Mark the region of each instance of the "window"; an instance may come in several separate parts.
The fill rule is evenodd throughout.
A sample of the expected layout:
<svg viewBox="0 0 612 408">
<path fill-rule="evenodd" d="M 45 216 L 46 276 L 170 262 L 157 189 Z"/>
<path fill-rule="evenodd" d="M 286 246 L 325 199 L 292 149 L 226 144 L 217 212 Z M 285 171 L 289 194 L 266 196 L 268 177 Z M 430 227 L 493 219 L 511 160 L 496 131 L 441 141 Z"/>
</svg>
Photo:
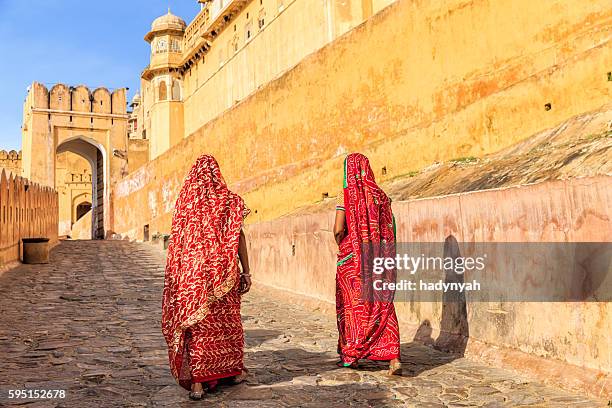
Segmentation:
<svg viewBox="0 0 612 408">
<path fill-rule="evenodd" d="M 264 27 L 265 23 L 265 10 L 262 8 L 259 13 L 258 22 L 258 27 L 260 30 Z"/>
<path fill-rule="evenodd" d="M 167 100 L 167 87 L 166 82 L 162 80 L 159 84 L 159 94 L 158 92 L 159 98 L 157 98 L 161 101 L 163 101 Z"/>
<path fill-rule="evenodd" d="M 157 42 L 157 46 L 156 50 L 158 53 L 162 53 L 167 51 L 167 41 L 164 39 L 159 39 Z"/>
<path fill-rule="evenodd" d="M 172 92 L 172 100 L 177 101 L 181 99 L 181 91 L 179 81 L 175 80 L 173 81 Z"/>
<path fill-rule="evenodd" d="M 245 42 L 251 41 L 249 40 L 251 39 L 253 32 L 252 25 L 252 21 L 250 20 L 246 23 L 245 28 Z"/>
<path fill-rule="evenodd" d="M 179 39 L 172 39 L 170 43 L 170 51 L 173 52 L 177 52 L 175 53 L 181 52 L 181 44 Z"/>
</svg>

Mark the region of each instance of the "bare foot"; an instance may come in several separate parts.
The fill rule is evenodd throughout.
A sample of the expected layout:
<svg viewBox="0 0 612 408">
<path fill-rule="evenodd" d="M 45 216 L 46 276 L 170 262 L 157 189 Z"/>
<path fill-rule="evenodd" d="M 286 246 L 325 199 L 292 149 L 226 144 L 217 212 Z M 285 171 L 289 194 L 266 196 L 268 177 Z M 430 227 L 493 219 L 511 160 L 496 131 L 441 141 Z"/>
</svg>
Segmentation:
<svg viewBox="0 0 612 408">
<path fill-rule="evenodd" d="M 244 368 L 241 374 L 238 375 L 233 378 L 232 383 L 235 384 L 239 384 L 245 381 L 249 373 L 247 369 L 245 368 Z"/>
<path fill-rule="evenodd" d="M 401 376 L 402 374 L 402 366 L 401 362 L 398 357 L 390 361 L 389 370 L 389 375 L 394 375 Z"/>
</svg>

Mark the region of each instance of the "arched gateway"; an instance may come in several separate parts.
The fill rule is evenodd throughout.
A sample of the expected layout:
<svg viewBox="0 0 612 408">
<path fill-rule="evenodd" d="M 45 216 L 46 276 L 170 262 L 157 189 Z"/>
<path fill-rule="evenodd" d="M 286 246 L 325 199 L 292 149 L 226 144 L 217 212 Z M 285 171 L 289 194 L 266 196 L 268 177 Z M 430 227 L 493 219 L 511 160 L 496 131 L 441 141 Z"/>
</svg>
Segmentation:
<svg viewBox="0 0 612 408">
<path fill-rule="evenodd" d="M 60 210 L 59 235 L 69 235 L 77 219 L 74 215 L 78 209 L 72 207 L 81 203 L 74 198 L 87 192 L 91 194 L 91 238 L 104 239 L 107 233 L 112 230 L 112 218 L 110 214 L 110 186 L 127 172 L 127 126 L 128 120 L 126 94 L 126 89 L 118 89 L 112 92 L 102 87 L 91 92 L 86 86 L 70 87 L 59 83 L 48 90 L 44 85 L 35 82 L 29 87 L 25 103 L 22 131 L 22 158 L 23 176 L 35 182 L 58 189 Z M 76 155 L 83 159 L 66 160 L 67 155 Z M 79 160 L 89 168 L 79 164 Z"/>
</svg>

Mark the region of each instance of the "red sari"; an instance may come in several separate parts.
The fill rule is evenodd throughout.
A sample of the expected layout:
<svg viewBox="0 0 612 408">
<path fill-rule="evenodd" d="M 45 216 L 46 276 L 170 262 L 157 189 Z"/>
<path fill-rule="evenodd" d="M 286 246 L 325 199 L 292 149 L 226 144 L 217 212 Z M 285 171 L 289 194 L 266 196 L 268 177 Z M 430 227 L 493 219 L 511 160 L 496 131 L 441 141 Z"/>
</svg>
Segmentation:
<svg viewBox="0 0 612 408">
<path fill-rule="evenodd" d="M 221 175 L 218 164 L 212 156 L 204 155 L 199 157 L 187 176 L 178 197 L 173 215 L 171 237 L 168 249 L 162 307 L 162 331 L 168 346 L 171 372 L 181 386 L 189 390 L 192 383 L 205 383 L 240 374 L 243 369 L 243 334 L 240 311 L 238 251 L 239 237 L 244 218 L 249 212 L 242 198 L 228 189 Z"/>
<path fill-rule="evenodd" d="M 344 364 L 348 366 L 360 359 L 381 360 L 391 360 L 400 357 L 399 329 L 393 301 L 393 292 L 371 296 L 371 275 L 362 273 L 363 251 L 368 250 L 376 251 L 385 256 L 395 256 L 395 240 L 394 223 L 390 199 L 377 185 L 367 157 L 357 152 L 346 156 L 343 200 L 337 209 L 346 211 L 346 235 L 340 244 L 337 267 L 336 284 L 336 299 L 337 321 L 339 333 L 338 351 Z"/>
</svg>

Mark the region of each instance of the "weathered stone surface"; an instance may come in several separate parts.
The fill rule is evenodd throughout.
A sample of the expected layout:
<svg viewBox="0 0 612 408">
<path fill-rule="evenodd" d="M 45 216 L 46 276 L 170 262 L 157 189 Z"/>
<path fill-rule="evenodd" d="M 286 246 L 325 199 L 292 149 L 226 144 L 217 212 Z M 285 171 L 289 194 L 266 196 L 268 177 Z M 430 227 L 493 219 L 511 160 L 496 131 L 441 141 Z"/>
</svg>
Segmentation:
<svg viewBox="0 0 612 408">
<path fill-rule="evenodd" d="M 150 246 L 119 241 L 67 241 L 55 248 L 49 265 L 25 265 L 0 276 L 0 395 L 0 405 L 25 404 L 29 407 L 191 407 L 195 404 L 188 400 L 186 391 L 179 387 L 169 372 L 166 346 L 160 330 L 164 255 Z M 439 352 L 418 343 L 408 342 L 402 345 L 405 369 L 404 377 L 388 377 L 384 362 L 362 362 L 358 370 L 337 367 L 335 316 L 299 306 L 270 291 L 255 287 L 243 300 L 243 320 L 246 338 L 245 363 L 250 372 L 246 382 L 237 386 L 220 386 L 218 391 L 206 396 L 203 406 L 228 407 L 327 407 L 338 406 L 373 407 L 506 407 L 517 406 L 598 407 L 606 404 L 529 381 L 510 372 Z M 66 398 L 40 401 L 7 399 L 7 389 L 66 389 Z M 71 295 L 85 299 L 78 302 L 61 300 L 60 296 L 69 290 Z"/>
</svg>

